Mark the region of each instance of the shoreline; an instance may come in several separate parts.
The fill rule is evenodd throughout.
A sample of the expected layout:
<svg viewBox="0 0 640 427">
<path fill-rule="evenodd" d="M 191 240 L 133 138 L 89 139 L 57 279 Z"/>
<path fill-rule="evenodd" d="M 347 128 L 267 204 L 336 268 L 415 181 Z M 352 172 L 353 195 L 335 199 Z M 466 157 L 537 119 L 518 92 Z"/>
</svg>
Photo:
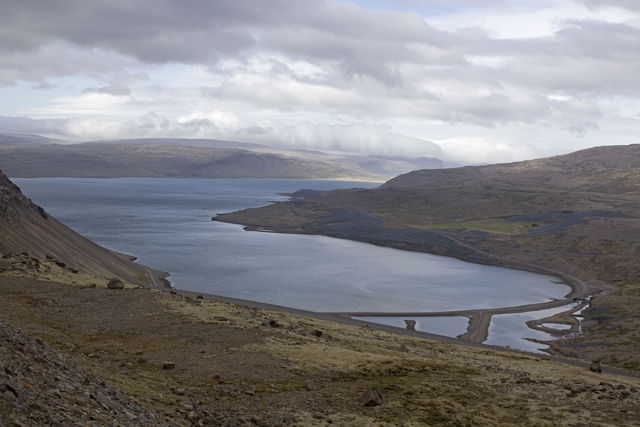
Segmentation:
<svg viewBox="0 0 640 427">
<path fill-rule="evenodd" d="M 364 312 L 335 312 L 327 313 L 346 318 L 350 318 L 365 315 L 371 317 L 440 317 L 461 316 L 469 318 L 468 330 L 455 338 L 460 341 L 471 342 L 480 344 L 487 339 L 492 316 L 496 315 L 534 312 L 559 307 L 581 301 L 580 309 L 584 304 L 584 300 L 592 291 L 586 283 L 574 276 L 544 267 L 495 255 L 475 248 L 449 236 L 436 232 L 432 232 L 438 235 L 477 253 L 503 263 L 502 265 L 491 265 L 500 268 L 508 268 L 556 277 L 572 289 L 562 300 L 507 307 L 487 309 L 476 309 L 439 312 L 406 312 L 386 313 Z M 317 235 L 361 242 L 395 249 L 426 253 L 457 259 L 461 261 L 482 265 L 488 265 L 462 258 L 429 251 L 401 248 L 391 245 L 382 245 L 354 238 L 338 237 L 320 233 L 312 233 L 295 230 L 281 230 L 267 229 L 260 226 L 240 224 L 236 222 L 226 221 L 216 216 L 210 220 L 234 224 L 242 227 L 246 231 L 287 234 Z M 573 311 L 575 308 L 568 308 L 565 312 Z"/>
<path fill-rule="evenodd" d="M 387 245 L 376 243 L 361 239 L 356 238 L 342 237 L 316 232 L 306 232 L 298 230 L 287 230 L 267 229 L 261 226 L 247 225 L 231 221 L 221 220 L 217 216 L 211 218 L 211 221 L 217 221 L 240 226 L 246 231 L 250 231 L 266 233 L 314 235 L 359 242 L 387 248 L 397 249 L 403 251 L 423 253 L 451 258 L 474 264 L 500 268 L 504 268 L 535 273 L 543 275 L 553 276 L 561 280 L 565 284 L 571 288 L 571 292 L 564 296 L 566 299 L 573 298 L 582 298 L 587 296 L 591 290 L 583 281 L 566 273 L 562 273 L 551 269 L 524 262 L 495 255 L 472 247 L 449 236 L 430 230 L 429 231 L 440 236 L 448 239 L 475 252 L 506 263 L 507 264 L 496 265 L 488 264 L 467 259 L 463 257 L 432 251 L 401 247 L 391 244 Z"/>
<path fill-rule="evenodd" d="M 330 312 L 316 312 L 272 304 L 199 292 L 177 289 L 166 289 L 149 288 L 157 292 L 167 292 L 189 298 L 200 298 L 250 308 L 254 308 L 297 315 L 337 323 L 343 325 L 350 325 L 373 330 L 408 336 L 479 349 L 529 356 L 538 360 L 551 361 L 567 365 L 588 369 L 591 363 L 582 360 L 530 352 L 518 349 L 479 343 L 422 331 L 416 331 L 388 325 L 364 321 L 341 316 Z M 603 373 L 636 378 L 640 378 L 640 373 L 621 369 L 603 366 Z"/>
</svg>

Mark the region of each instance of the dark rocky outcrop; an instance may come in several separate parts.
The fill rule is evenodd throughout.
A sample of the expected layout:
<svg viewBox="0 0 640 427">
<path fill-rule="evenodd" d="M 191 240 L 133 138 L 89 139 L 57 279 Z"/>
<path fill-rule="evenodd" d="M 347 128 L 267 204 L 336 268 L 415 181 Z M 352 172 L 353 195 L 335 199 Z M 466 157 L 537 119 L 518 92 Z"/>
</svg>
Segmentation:
<svg viewBox="0 0 640 427">
<path fill-rule="evenodd" d="M 134 399 L 106 385 L 102 379 L 85 371 L 63 355 L 59 354 L 38 338 L 34 339 L 0 320 L 0 402 L 0 425 L 6 426 L 57 425 L 75 426 L 88 425 L 127 425 L 166 426 L 170 424 L 160 420 L 160 416 L 148 408 L 135 403 Z"/>
</svg>

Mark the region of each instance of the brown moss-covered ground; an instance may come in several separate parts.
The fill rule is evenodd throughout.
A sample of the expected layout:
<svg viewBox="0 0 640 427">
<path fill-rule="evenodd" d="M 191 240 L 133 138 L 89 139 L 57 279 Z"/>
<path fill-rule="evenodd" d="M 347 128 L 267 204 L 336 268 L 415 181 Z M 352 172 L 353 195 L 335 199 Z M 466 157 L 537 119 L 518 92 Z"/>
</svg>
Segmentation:
<svg viewBox="0 0 640 427">
<path fill-rule="evenodd" d="M 468 348 L 338 324 L 282 313 L 248 308 L 140 288 L 113 290 L 102 287 L 74 286 L 19 277 L 0 277 L 0 317 L 6 322 L 39 339 L 92 375 L 105 381 L 108 386 L 155 414 L 158 422 L 180 425 L 349 426 L 635 426 L 640 416 L 640 379 L 630 377 L 605 375 L 533 357 Z M 8 410 L 5 404 L 0 420 L 11 426 L 12 419 L 26 425 L 43 425 L 32 421 L 32 411 Z M 365 390 L 375 386 L 384 399 L 381 406 L 365 407 L 358 401 Z M 68 405 L 85 405 L 81 410 L 90 414 L 92 402 L 79 397 Z M 3 373 L 0 383 L 15 381 L 17 377 Z M 165 361 L 175 362 L 174 370 L 161 369 Z M 20 402 L 26 409 L 34 402 Z M 8 391 L 2 394 L 7 399 L 12 398 Z"/>
</svg>

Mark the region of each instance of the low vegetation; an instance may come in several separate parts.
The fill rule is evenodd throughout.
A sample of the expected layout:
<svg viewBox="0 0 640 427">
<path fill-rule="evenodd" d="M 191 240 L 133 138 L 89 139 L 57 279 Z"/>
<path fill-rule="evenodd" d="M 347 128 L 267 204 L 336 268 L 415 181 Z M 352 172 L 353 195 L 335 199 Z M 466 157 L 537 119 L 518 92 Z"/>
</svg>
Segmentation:
<svg viewBox="0 0 640 427">
<path fill-rule="evenodd" d="M 640 298 L 633 284 L 640 275 L 638 256 L 640 252 L 640 218 L 636 209 L 640 201 L 640 184 L 635 178 L 640 167 L 640 145 L 614 147 L 601 147 L 557 157 L 510 164 L 455 169 L 415 171 L 398 177 L 377 188 L 369 190 L 359 189 L 316 192 L 265 207 L 221 215 L 217 219 L 281 232 L 322 234 L 400 248 L 446 255 L 473 262 L 520 268 L 537 267 L 575 276 L 589 286 L 592 297 L 590 311 L 602 306 L 614 306 L 626 314 L 610 319 L 612 329 L 584 327 L 580 336 L 552 341 L 550 352 L 587 360 L 599 358 L 622 368 L 637 369 L 638 345 L 632 334 L 638 330 L 634 319 L 640 318 Z M 628 327 L 619 322 L 630 322 Z"/>
<path fill-rule="evenodd" d="M 101 420 L 101 425 L 115 425 L 118 416 L 146 417 L 157 425 L 188 426 L 321 426 L 325 425 L 358 426 L 609 426 L 632 425 L 640 414 L 640 382 L 637 378 L 594 373 L 585 367 L 574 367 L 536 357 L 461 347 L 284 313 L 250 308 L 139 288 L 115 290 L 104 287 L 73 286 L 22 278 L 0 277 L 0 309 L 7 322 L 35 338 L 23 337 L 21 342 L 59 354 L 79 369 L 77 375 L 91 379 L 87 386 L 66 387 L 64 373 L 35 360 L 6 358 L 0 349 L 0 361 L 7 369 L 0 376 L 0 382 L 15 387 L 18 396 L 3 392 L 0 420 L 8 425 L 13 421 L 28 425 L 45 425 L 56 418 L 69 425 L 89 425 L 92 418 Z M 100 400 L 100 392 L 95 389 L 102 379 L 106 384 L 104 394 L 117 393 L 119 405 L 111 407 L 112 418 L 101 412 L 100 404 L 80 392 L 88 386 Z M 45 407 L 52 397 L 39 391 L 48 372 L 61 392 L 55 408 Z M 383 399 L 380 405 L 365 406 L 361 400 L 365 391 L 374 387 Z M 25 381 L 34 370 L 42 374 L 38 383 L 32 378 L 28 389 Z M 3 347 L 9 349 L 16 344 L 6 338 Z M 24 410 L 25 404 L 40 408 L 35 411 Z"/>
</svg>

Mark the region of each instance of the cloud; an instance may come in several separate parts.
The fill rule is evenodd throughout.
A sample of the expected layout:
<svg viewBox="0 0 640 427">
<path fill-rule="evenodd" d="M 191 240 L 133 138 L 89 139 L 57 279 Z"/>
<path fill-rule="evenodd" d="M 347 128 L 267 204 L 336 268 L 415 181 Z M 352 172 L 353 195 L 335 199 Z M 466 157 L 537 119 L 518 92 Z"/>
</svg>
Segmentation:
<svg viewBox="0 0 640 427">
<path fill-rule="evenodd" d="M 0 86 L 6 86 L 13 85 L 20 81 L 43 83 L 48 79 L 72 76 L 78 76 L 100 80 L 108 80 L 121 83 L 129 83 L 143 81 L 148 78 L 146 72 L 140 68 L 137 61 L 129 57 L 100 51 L 89 48 L 74 46 L 64 42 L 53 40 L 43 44 L 34 50 L 13 50 L 6 52 L 0 52 Z"/>
<path fill-rule="evenodd" d="M 536 88 L 542 90 L 576 94 L 607 95 L 621 94 L 637 96 L 640 92 L 640 58 L 635 54 L 640 48 L 640 29 L 626 24 L 601 22 L 603 21 L 565 21 L 562 28 L 557 31 L 553 37 L 545 40 L 503 41 L 488 42 L 483 50 L 503 55 L 507 54 L 513 59 L 494 71 L 503 80 L 524 88 Z"/>
<path fill-rule="evenodd" d="M 449 162 L 465 165 L 507 163 L 540 157 L 542 153 L 533 144 L 483 137 L 464 137 L 460 138 L 454 138 L 436 141 L 443 151 L 443 158 Z"/>
<path fill-rule="evenodd" d="M 263 143 L 282 148 L 320 150 L 345 154 L 415 157 L 442 157 L 442 152 L 439 146 L 433 142 L 394 133 L 386 126 L 362 124 L 339 125 L 304 123 L 289 126 L 279 122 L 246 122 L 231 113 L 220 111 L 214 111 L 208 114 L 193 114 L 181 117 L 177 120 L 169 120 L 156 113 L 149 113 L 135 120 L 123 121 L 100 119 L 90 117 L 61 119 L 42 119 L 36 120 L 23 117 L 0 117 L 0 132 L 36 133 L 79 141 L 98 139 L 138 138 L 151 137 L 205 138 L 245 142 Z"/>
<path fill-rule="evenodd" d="M 386 126 L 362 124 L 338 125 L 331 125 L 324 123 L 316 124 L 305 122 L 290 126 L 284 126 L 276 124 L 269 126 L 263 126 L 268 132 L 263 133 L 259 139 L 282 147 L 320 150 L 337 153 L 344 153 L 360 155 L 372 155 L 412 157 L 442 157 L 442 151 L 438 145 L 426 140 L 405 136 L 390 132 L 390 129 Z"/>
<path fill-rule="evenodd" d="M 62 0 L 54 4 L 46 1 L 23 2 L 10 0 L 3 8 L 0 24 L 4 27 L 0 35 L 0 45 L 5 54 L 40 55 L 51 43 L 64 43 L 79 50 L 92 49 L 129 58 L 140 63 L 162 64 L 175 63 L 213 65 L 220 59 L 242 57 L 258 49 L 277 50 L 293 57 L 299 57 L 314 61 L 339 61 L 346 75 L 368 75 L 391 84 L 398 79 L 391 64 L 398 61 L 414 61 L 436 63 L 449 63 L 462 60 L 459 55 L 448 50 L 451 43 L 449 34 L 432 29 L 418 14 L 365 10 L 347 2 L 311 0 L 303 3 L 295 0 L 276 0 L 265 3 L 248 0 L 229 2 L 214 2 L 163 0 L 132 0 L 128 2 L 88 2 L 77 0 Z M 430 49 L 414 49 L 412 45 L 426 46 Z"/>
<path fill-rule="evenodd" d="M 527 3 L 481 0 L 362 0 L 348 1 L 326 0 L 247 0 L 225 1 L 171 0 L 86 1 L 82 0 L 5 0 L 0 19 L 0 86 L 37 87 L 56 94 L 39 105 L 17 107 L 7 115 L 28 115 L 40 121 L 6 121 L 78 139 L 138 136 L 214 137 L 346 152 L 397 155 L 439 153 L 429 141 L 436 126 L 457 136 L 456 129 L 492 130 L 498 137 L 479 140 L 469 133 L 463 139 L 442 138 L 452 147 L 465 143 L 506 159 L 536 153 L 530 146 L 507 143 L 505 129 L 528 125 L 549 133 L 561 132 L 579 137 L 606 131 L 606 125 L 625 112 L 607 107 L 621 99 L 633 106 L 624 111 L 640 111 L 640 27 L 635 0 L 555 0 Z M 464 155 L 445 150 L 444 154 L 472 159 L 475 154 Z M 401 133 L 422 136 L 418 138 L 402 137 Z"/>
<path fill-rule="evenodd" d="M 576 0 L 576 1 L 594 9 L 614 7 L 618 7 L 634 11 L 640 12 L 640 4 L 635 0 Z"/>
<path fill-rule="evenodd" d="M 114 96 L 131 96 L 131 89 L 127 86 L 123 84 L 113 84 L 107 86 L 96 88 L 87 88 L 82 92 L 87 93 L 93 93 L 106 94 Z"/>
</svg>

